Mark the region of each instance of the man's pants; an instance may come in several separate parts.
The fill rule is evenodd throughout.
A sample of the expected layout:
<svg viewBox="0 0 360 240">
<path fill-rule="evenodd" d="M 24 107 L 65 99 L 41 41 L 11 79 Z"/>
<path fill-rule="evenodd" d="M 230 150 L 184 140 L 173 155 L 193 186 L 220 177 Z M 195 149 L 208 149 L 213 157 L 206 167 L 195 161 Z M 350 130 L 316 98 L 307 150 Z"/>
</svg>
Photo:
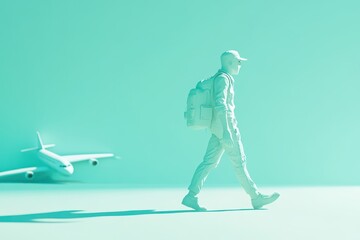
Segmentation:
<svg viewBox="0 0 360 240">
<path fill-rule="evenodd" d="M 193 176 L 192 181 L 188 189 L 195 195 L 199 193 L 207 177 L 211 170 L 217 167 L 224 152 L 227 153 L 235 169 L 236 174 L 242 186 L 246 192 L 252 199 L 257 197 L 259 193 L 255 184 L 251 178 L 248 172 L 246 165 L 246 161 L 242 143 L 240 133 L 237 127 L 233 127 L 232 133 L 233 141 L 233 147 L 226 147 L 218 137 L 213 134 L 210 139 L 208 145 L 205 156 L 203 160 L 197 168 Z"/>
</svg>

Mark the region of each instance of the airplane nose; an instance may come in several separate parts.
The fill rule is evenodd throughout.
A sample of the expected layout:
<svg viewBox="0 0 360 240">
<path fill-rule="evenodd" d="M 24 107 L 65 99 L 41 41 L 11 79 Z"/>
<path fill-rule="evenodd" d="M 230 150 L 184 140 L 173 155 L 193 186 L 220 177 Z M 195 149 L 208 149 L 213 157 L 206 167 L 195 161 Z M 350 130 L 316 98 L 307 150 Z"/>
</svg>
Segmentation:
<svg viewBox="0 0 360 240">
<path fill-rule="evenodd" d="M 66 171 L 67 171 L 69 175 L 73 174 L 74 170 L 74 168 L 71 164 L 71 166 L 66 167 Z"/>
</svg>

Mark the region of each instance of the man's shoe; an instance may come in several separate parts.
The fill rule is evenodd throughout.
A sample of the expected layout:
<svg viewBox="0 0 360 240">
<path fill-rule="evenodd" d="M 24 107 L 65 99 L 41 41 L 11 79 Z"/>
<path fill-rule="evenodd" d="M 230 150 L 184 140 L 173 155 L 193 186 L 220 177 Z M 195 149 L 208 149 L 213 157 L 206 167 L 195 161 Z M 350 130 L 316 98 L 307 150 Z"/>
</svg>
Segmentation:
<svg viewBox="0 0 360 240">
<path fill-rule="evenodd" d="M 183 205 L 193 209 L 197 211 L 205 211 L 208 209 L 199 206 L 198 202 L 198 198 L 194 196 L 192 196 L 188 194 L 189 195 L 187 195 L 183 198 L 182 203 Z"/>
<path fill-rule="evenodd" d="M 251 200 L 253 208 L 255 209 L 259 209 L 263 207 L 265 205 L 269 204 L 273 202 L 279 198 L 280 194 L 275 192 L 276 193 L 274 193 L 270 195 L 259 194 L 257 198 Z"/>
</svg>

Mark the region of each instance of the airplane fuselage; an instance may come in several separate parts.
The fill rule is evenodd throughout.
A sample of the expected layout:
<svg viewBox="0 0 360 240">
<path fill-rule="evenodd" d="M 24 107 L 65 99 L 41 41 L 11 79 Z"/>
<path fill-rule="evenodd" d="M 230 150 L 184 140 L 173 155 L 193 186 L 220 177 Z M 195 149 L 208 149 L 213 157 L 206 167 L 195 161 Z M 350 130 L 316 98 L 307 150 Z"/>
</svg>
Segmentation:
<svg viewBox="0 0 360 240">
<path fill-rule="evenodd" d="M 65 159 L 58 155 L 45 149 L 40 149 L 38 152 L 38 157 L 49 167 L 54 170 L 63 175 L 68 176 L 72 175 L 74 171 L 74 169 L 71 163 Z"/>
<path fill-rule="evenodd" d="M 92 166 L 96 166 L 99 158 L 109 158 L 114 157 L 113 153 L 82 154 L 61 156 L 46 149 L 55 146 L 55 144 L 43 144 L 41 137 L 39 132 L 37 132 L 37 146 L 29 148 L 23 149 L 22 148 L 21 152 L 35 151 L 37 158 L 44 163 L 44 166 L 35 166 L 23 168 L 0 172 L 0 178 L 3 177 L 16 175 L 20 174 L 24 174 L 27 179 L 31 179 L 35 176 L 33 175 L 41 172 L 44 173 L 50 173 L 55 172 L 65 176 L 71 176 L 74 172 L 74 168 L 72 164 L 77 162 L 88 161 Z"/>
</svg>

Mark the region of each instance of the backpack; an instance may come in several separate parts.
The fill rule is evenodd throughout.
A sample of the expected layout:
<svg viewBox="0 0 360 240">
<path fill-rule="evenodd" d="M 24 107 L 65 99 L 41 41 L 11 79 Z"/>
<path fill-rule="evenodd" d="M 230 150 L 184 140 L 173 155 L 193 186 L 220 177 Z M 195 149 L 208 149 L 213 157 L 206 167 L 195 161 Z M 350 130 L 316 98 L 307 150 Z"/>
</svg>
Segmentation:
<svg viewBox="0 0 360 240">
<path fill-rule="evenodd" d="M 203 129 L 210 128 L 213 116 L 213 111 L 214 101 L 213 99 L 214 79 L 221 74 L 217 74 L 209 78 L 198 82 L 195 88 L 190 90 L 187 99 L 187 106 L 186 111 L 184 114 L 188 127 L 195 130 L 199 130 Z"/>
</svg>

